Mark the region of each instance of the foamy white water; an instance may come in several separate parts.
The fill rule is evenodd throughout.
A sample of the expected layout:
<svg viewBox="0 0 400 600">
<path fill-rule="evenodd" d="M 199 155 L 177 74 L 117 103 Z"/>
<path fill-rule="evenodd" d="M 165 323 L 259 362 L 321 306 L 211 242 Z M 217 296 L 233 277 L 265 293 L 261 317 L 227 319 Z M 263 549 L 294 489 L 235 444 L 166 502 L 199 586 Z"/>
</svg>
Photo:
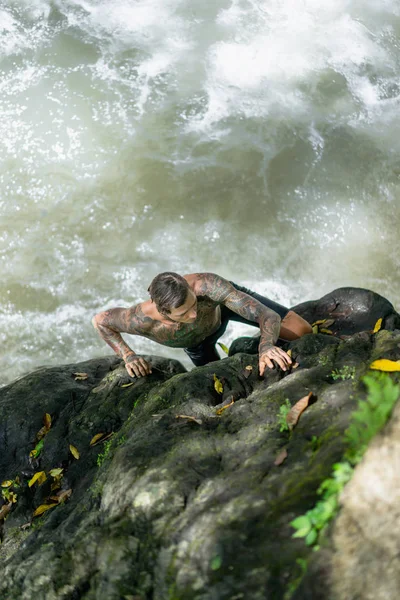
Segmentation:
<svg viewBox="0 0 400 600">
<path fill-rule="evenodd" d="M 149 281 L 160 271 L 214 271 L 290 306 L 347 284 L 369 288 L 383 294 L 400 309 L 400 284 L 398 276 L 399 182 L 400 6 L 394 1 L 329 0 L 321 5 L 314 0 L 216 0 L 212 2 L 180 0 L 58 0 L 0 1 L 0 247 L 1 273 L 0 288 L 1 384 L 40 365 L 78 361 L 110 352 L 91 327 L 91 315 L 106 307 L 131 305 L 146 298 Z M 180 358 L 188 365 L 183 352 L 127 336 L 135 350 Z M 231 326 L 222 341 L 229 343 L 244 328 Z"/>
</svg>

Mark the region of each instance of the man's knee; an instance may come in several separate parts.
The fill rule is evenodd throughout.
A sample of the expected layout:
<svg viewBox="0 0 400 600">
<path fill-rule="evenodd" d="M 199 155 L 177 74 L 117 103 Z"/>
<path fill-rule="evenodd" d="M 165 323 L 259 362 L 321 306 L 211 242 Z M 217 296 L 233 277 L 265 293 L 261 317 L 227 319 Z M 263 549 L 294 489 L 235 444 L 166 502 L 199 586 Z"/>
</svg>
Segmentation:
<svg viewBox="0 0 400 600">
<path fill-rule="evenodd" d="M 292 311 L 289 311 L 282 321 L 281 324 L 281 330 L 280 335 L 283 339 L 292 340 L 296 339 L 305 335 L 312 333 L 312 328 L 310 324 L 298 314 Z"/>
</svg>

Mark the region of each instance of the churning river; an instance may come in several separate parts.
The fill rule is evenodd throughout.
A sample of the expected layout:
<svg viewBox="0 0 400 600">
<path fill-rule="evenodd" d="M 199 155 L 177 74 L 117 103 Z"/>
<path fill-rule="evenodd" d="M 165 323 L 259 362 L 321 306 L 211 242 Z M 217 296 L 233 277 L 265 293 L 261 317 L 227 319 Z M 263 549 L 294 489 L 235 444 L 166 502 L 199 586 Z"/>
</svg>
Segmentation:
<svg viewBox="0 0 400 600">
<path fill-rule="evenodd" d="M 384 295 L 400 310 L 399 249 L 400 211 L 400 5 L 398 0 L 135 0 L 0 0 L 0 291 L 1 385 L 41 365 L 76 362 L 111 353 L 90 324 L 93 314 L 108 307 L 132 305 L 147 298 L 147 286 L 158 272 L 169 270 L 185 273 L 211 270 L 290 306 L 347 285 L 370 288 Z M 184 354 L 143 339 L 125 336 L 135 350 L 180 358 L 189 366 Z M 228 344 L 244 327 L 231 325 L 222 341 Z"/>
</svg>

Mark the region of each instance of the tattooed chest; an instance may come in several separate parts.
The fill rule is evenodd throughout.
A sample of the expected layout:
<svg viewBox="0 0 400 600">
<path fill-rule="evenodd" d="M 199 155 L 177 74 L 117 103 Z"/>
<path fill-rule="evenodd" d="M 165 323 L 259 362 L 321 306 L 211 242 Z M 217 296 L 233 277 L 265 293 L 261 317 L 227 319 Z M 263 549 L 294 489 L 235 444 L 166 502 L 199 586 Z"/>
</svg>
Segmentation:
<svg viewBox="0 0 400 600">
<path fill-rule="evenodd" d="M 179 348 L 190 347 L 198 345 L 208 336 L 215 332 L 220 325 L 221 321 L 220 305 L 205 303 L 201 305 L 199 302 L 197 317 L 195 323 L 181 324 L 172 327 L 157 323 L 153 326 L 151 332 L 146 336 L 154 341 L 167 346 Z"/>
</svg>

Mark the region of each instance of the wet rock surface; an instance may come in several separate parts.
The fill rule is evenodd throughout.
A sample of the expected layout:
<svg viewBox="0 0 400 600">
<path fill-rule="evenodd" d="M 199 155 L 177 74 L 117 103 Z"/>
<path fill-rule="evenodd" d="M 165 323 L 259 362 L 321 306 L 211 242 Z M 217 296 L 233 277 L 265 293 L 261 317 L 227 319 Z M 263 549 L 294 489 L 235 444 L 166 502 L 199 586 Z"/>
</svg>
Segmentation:
<svg viewBox="0 0 400 600">
<path fill-rule="evenodd" d="M 330 328 L 334 334 L 311 334 L 285 345 L 300 366 L 287 372 L 275 369 L 261 379 L 258 374 L 258 358 L 249 347 L 249 337 L 237 341 L 231 357 L 187 372 L 179 362 L 152 356 L 153 375 L 136 380 L 130 379 L 119 359 L 110 357 L 36 371 L 0 390 L 0 481 L 21 477 L 18 497 L 5 522 L 1 559 L 0 598 L 14 599 L 185 600 L 255 600 L 288 598 L 288 586 L 297 573 L 296 558 L 310 558 L 310 570 L 295 598 L 316 598 L 339 595 L 334 560 L 348 526 L 344 510 L 335 522 L 336 532 L 319 553 L 313 553 L 301 539 L 293 539 L 290 521 L 313 506 L 318 488 L 345 451 L 344 433 L 353 410 L 366 393 L 361 379 L 375 358 L 400 359 L 399 316 L 389 301 L 367 290 L 345 287 L 315 302 L 292 308 L 310 321 L 338 317 Z M 73 491 L 69 499 L 33 520 L 31 526 L 22 530 L 20 526 L 31 522 L 33 511 L 50 497 L 51 476 L 40 486 L 27 484 L 34 472 L 63 467 L 62 489 Z M 287 398 L 291 405 L 312 391 L 315 401 L 304 412 L 292 433 L 280 431 L 279 412 Z M 53 417 L 39 457 L 29 458 L 46 412 Z M 114 434 L 104 442 L 89 446 L 94 434 Z M 273 463 L 284 447 L 287 451 L 287 459 L 279 466 Z M 371 333 L 378 317 L 388 329 Z M 223 385 L 223 394 L 216 391 L 214 374 Z M 79 451 L 79 460 L 71 454 L 70 443 Z M 362 570 L 366 560 L 361 551 L 358 569 Z M 87 373 L 85 380 L 76 380 L 74 373 Z M 355 511 L 350 502 L 348 520 Z M 333 371 L 343 373 L 343 377 L 332 377 Z M 387 556 L 393 557 L 393 543 Z"/>
</svg>

